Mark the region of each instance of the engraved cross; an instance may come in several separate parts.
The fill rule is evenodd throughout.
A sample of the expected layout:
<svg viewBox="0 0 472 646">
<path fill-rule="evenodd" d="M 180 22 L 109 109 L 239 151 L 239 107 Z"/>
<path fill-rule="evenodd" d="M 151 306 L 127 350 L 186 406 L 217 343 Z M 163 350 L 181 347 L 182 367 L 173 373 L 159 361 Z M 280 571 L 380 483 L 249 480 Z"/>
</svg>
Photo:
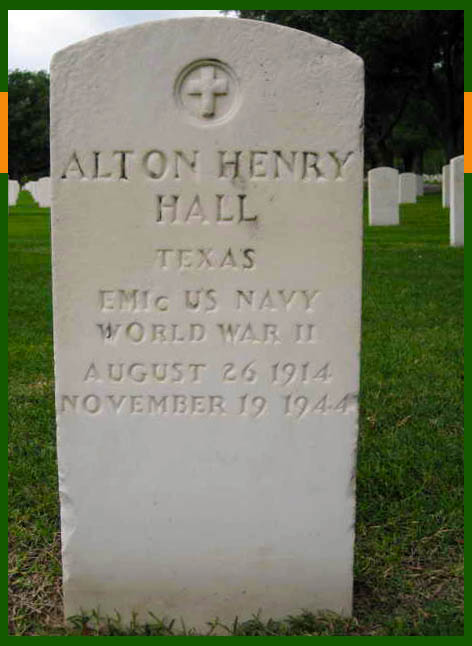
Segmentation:
<svg viewBox="0 0 472 646">
<path fill-rule="evenodd" d="M 187 92 L 190 95 L 201 95 L 200 115 L 203 117 L 209 117 L 214 115 L 216 106 L 216 97 L 222 95 L 228 94 L 228 83 L 227 79 L 221 78 L 215 78 L 215 68 L 211 66 L 200 67 L 201 73 L 199 80 L 189 80 Z"/>
</svg>

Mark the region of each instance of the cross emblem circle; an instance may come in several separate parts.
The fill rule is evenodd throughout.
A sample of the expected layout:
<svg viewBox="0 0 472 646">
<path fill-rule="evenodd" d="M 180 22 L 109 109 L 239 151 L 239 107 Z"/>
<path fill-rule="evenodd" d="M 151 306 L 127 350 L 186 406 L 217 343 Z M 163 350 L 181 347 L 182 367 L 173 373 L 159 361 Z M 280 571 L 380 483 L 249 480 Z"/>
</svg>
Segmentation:
<svg viewBox="0 0 472 646">
<path fill-rule="evenodd" d="M 188 119 L 199 125 L 216 125 L 228 120 L 232 116 L 239 106 L 239 90 L 238 83 L 235 73 L 227 64 L 215 59 L 202 59 L 193 62 L 182 70 L 177 77 L 174 88 L 174 94 L 177 104 Z"/>
</svg>

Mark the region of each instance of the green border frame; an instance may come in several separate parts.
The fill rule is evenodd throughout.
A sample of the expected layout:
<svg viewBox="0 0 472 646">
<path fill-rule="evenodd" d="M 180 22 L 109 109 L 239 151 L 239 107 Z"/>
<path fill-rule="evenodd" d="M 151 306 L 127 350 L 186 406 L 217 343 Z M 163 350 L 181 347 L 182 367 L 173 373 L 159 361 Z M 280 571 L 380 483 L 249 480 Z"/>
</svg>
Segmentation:
<svg viewBox="0 0 472 646">
<path fill-rule="evenodd" d="M 433 9 L 437 10 L 446 9 L 464 9 L 464 19 L 465 39 L 466 43 L 472 42 L 472 9 L 467 7 L 465 2 L 455 3 L 451 6 L 445 6 L 443 2 L 416 2 L 411 4 L 407 3 L 389 3 L 385 10 L 392 10 Z M 194 643 L 201 643 L 202 640 L 235 639 L 242 641 L 247 644 L 250 639 L 259 644 L 262 640 L 271 640 L 275 639 L 289 641 L 306 639 L 302 637 L 192 637 Z M 3 26 L 4 39 L 2 39 L 7 70 L 7 75 L 0 87 L 0 91 L 8 91 L 8 15 L 5 11 Z M 361 0 L 355 3 L 349 2 L 336 2 L 335 9 L 378 9 L 379 2 L 366 2 Z M 472 63 L 469 53 L 469 48 L 467 44 L 465 55 L 465 68 L 464 91 L 472 91 Z M 6 198 L 8 186 L 7 174 L 0 174 L 0 190 Z M 465 194 L 472 194 L 472 174 L 466 174 L 465 183 Z M 451 637 L 415 637 L 415 645 L 424 640 L 437 640 L 454 639 Z M 36 639 L 44 640 L 71 639 L 67 637 L 37 637 Z M 184 637 L 162 637 L 161 639 L 167 640 L 171 639 L 173 644 L 177 640 L 188 639 Z M 325 8 L 334 9 L 327 2 L 325 6 L 318 6 L 317 9 Z M 6 487 L 2 493 L 5 497 L 5 508 L 7 503 Z M 390 639 L 388 637 L 373 637 L 374 640 Z M 107 5 L 102 4 L 99 9 L 108 9 Z M 6 597 L 4 607 L 7 608 L 7 596 L 8 592 L 6 589 Z M 7 266 L 2 274 L 7 278 Z M 7 328 L 5 319 L 5 338 L 7 338 Z M 465 639 L 468 632 L 458 639 Z M 157 9 L 155 4 L 147 8 Z M 361 639 L 364 637 L 351 637 L 350 639 Z M 410 637 L 398 637 L 404 641 Z M 466 452 L 470 442 L 465 444 Z M 337 637 L 337 639 L 345 639 L 350 637 Z M 6 265 L 6 253 L 3 257 Z M 72 637 L 72 639 L 80 639 L 80 637 Z M 467 262 L 466 264 L 466 277 L 467 275 Z M 116 5 L 111 6 L 116 10 Z M 471 41 L 467 37 L 471 35 Z M 133 638 L 128 636 L 128 640 Z M 190 9 L 195 7 L 186 7 Z M 142 9 L 146 9 L 145 5 Z"/>
</svg>

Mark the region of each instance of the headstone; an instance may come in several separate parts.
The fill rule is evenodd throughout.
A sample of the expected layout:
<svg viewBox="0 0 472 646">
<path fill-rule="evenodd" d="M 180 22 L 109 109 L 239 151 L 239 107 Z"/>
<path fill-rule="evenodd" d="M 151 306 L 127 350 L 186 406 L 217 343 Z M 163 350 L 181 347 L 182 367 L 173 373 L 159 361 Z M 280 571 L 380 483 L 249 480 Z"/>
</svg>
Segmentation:
<svg viewBox="0 0 472 646">
<path fill-rule="evenodd" d="M 398 170 L 387 167 L 379 167 L 370 170 L 368 174 L 369 188 L 369 225 L 399 225 L 398 189 Z"/>
<path fill-rule="evenodd" d="M 30 193 L 34 200 L 37 201 L 37 181 L 30 181 L 25 184 L 23 188 Z"/>
<path fill-rule="evenodd" d="M 401 173 L 399 176 L 399 190 L 398 199 L 399 203 L 416 203 L 417 192 L 416 181 L 416 174 L 409 172 L 405 173 Z"/>
<path fill-rule="evenodd" d="M 16 204 L 19 192 L 19 184 L 17 180 L 8 180 L 8 202 L 9 206 L 15 205 Z"/>
<path fill-rule="evenodd" d="M 442 167 L 442 204 L 443 208 L 450 207 L 450 168 L 449 164 Z"/>
<path fill-rule="evenodd" d="M 424 194 L 424 185 L 423 176 L 418 174 L 416 176 L 416 190 L 417 196 L 423 196 Z"/>
<path fill-rule="evenodd" d="M 51 207 L 51 186 L 50 177 L 43 177 L 37 181 L 36 198 L 38 202 L 40 207 Z"/>
<path fill-rule="evenodd" d="M 361 59 L 342 47 L 309 34 L 270 24 L 226 18 L 194 18 L 144 24 L 95 37 L 56 53 L 51 68 L 52 216 L 56 392 L 65 604 L 66 616 L 99 606 L 101 614 L 120 612 L 124 622 L 135 612 L 144 621 L 149 610 L 161 617 L 183 618 L 186 625 L 206 630 L 209 619 L 244 620 L 261 610 L 261 618 L 320 609 L 351 613 L 355 494 L 354 482 L 358 409 L 361 273 L 363 66 Z"/>
<path fill-rule="evenodd" d="M 462 155 L 450 160 L 450 242 L 451 246 L 464 246 L 464 156 Z"/>
</svg>

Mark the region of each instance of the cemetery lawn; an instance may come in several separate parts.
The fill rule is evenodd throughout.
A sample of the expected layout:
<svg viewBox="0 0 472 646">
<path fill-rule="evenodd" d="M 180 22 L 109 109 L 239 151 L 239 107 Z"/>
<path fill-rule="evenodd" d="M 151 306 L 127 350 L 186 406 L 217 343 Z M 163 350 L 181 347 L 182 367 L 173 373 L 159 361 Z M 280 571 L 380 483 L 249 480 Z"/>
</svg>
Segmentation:
<svg viewBox="0 0 472 646">
<path fill-rule="evenodd" d="M 368 227 L 365 219 L 362 359 L 357 487 L 357 511 L 353 618 L 344 619 L 330 613 L 316 616 L 302 609 L 298 615 L 261 622 L 254 607 L 254 618 L 244 623 L 237 621 L 227 629 L 233 635 L 442 636 L 463 634 L 463 444 L 463 250 L 449 247 L 448 210 L 441 208 L 441 195 L 437 193 L 421 197 L 416 205 L 402 205 L 400 227 Z M 18 636 L 49 635 L 165 635 L 192 634 L 191 627 L 183 629 L 179 621 L 160 621 L 152 616 L 138 618 L 147 623 L 123 627 L 117 617 L 97 621 L 96 615 L 76 617 L 66 629 L 61 618 L 61 577 L 55 434 L 49 224 L 49 209 L 37 209 L 28 193 L 21 192 L 18 206 L 9 208 L 9 524 L 9 633 Z"/>
</svg>

